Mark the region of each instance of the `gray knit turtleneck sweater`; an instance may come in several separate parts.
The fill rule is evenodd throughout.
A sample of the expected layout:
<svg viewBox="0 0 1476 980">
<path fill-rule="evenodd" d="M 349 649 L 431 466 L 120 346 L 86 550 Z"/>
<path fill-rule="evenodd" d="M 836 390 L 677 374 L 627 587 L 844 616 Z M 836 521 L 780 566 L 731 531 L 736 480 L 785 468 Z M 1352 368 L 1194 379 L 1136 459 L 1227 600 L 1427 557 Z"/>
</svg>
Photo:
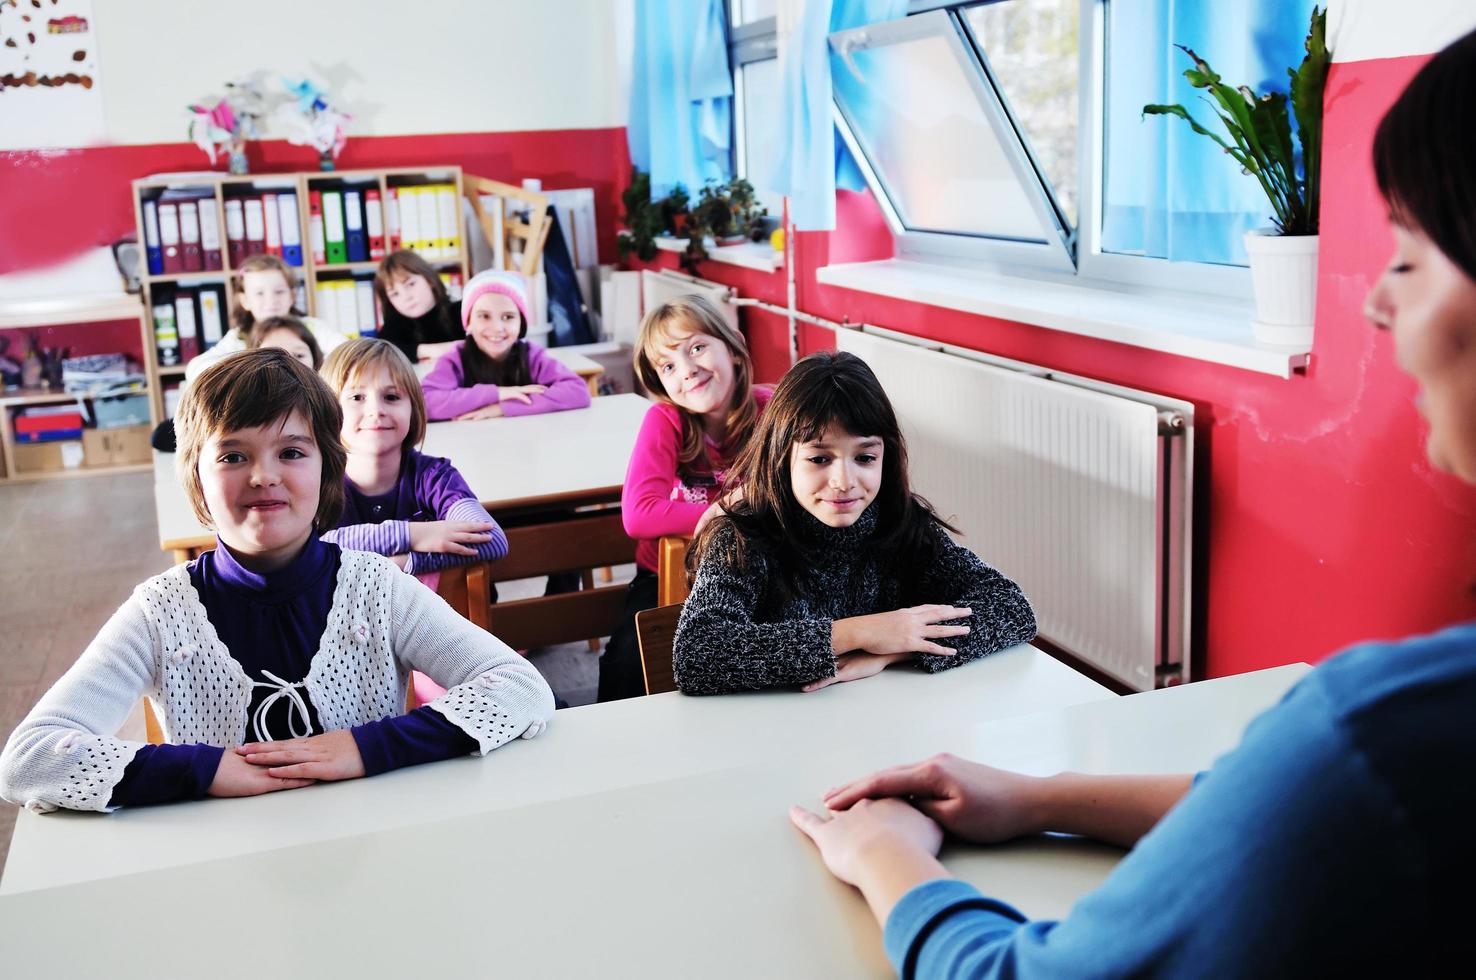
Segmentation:
<svg viewBox="0 0 1476 980">
<path fill-rule="evenodd" d="M 954 622 L 971 627 L 969 635 L 935 641 L 958 651 L 955 657 L 914 654 L 914 663 L 931 673 L 944 670 L 1034 638 L 1037 626 L 1031 606 L 1017 585 L 953 542 L 941 526 L 932 525 L 942 548 L 938 560 L 928 568 L 888 570 L 868 545 L 878 526 L 874 502 L 850 528 L 833 529 L 806 514 L 804 534 L 822 557 L 803 579 L 806 595 L 785 600 L 774 584 L 773 558 L 749 550 L 747 570 L 737 568 L 734 552 L 736 530 L 731 522 L 720 517 L 679 620 L 673 647 L 675 681 L 687 694 L 711 694 L 804 684 L 836 673 L 831 644 L 832 620 L 939 602 L 972 609 L 972 616 Z"/>
</svg>

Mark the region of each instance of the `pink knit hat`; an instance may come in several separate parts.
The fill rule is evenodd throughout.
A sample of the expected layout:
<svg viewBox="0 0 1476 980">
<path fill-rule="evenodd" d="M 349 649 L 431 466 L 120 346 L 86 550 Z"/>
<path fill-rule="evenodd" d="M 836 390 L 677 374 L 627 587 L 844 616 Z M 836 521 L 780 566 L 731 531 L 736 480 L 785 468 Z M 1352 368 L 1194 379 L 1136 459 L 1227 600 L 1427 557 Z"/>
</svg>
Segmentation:
<svg viewBox="0 0 1476 980">
<path fill-rule="evenodd" d="M 481 296 L 490 293 L 505 295 L 512 300 L 521 314 L 525 328 L 529 322 L 526 279 L 516 272 L 500 270 L 486 270 L 474 276 L 463 289 L 461 309 L 461 321 L 463 329 L 467 327 L 473 307 Z"/>
</svg>

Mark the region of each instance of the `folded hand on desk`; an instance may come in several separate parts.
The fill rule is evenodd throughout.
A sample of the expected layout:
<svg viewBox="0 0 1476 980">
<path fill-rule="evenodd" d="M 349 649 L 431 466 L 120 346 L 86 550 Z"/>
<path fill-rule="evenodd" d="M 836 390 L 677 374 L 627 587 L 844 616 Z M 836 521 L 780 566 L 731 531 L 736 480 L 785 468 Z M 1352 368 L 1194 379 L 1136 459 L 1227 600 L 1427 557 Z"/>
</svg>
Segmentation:
<svg viewBox="0 0 1476 980">
<path fill-rule="evenodd" d="M 814 692 L 834 684 L 857 680 L 875 675 L 894 663 L 909 659 L 911 655 L 906 653 L 886 655 L 881 655 L 862 652 L 855 652 L 841 655 L 835 658 L 835 674 L 804 685 L 801 690 L 806 693 Z"/>
<path fill-rule="evenodd" d="M 312 784 L 315 780 L 307 778 L 285 778 L 271 775 L 268 770 L 253 765 L 234 752 L 226 751 L 222 755 L 216 774 L 207 792 L 210 797 L 242 797 L 298 788 Z"/>
<path fill-rule="evenodd" d="M 350 730 L 337 730 L 314 736 L 269 742 L 248 743 L 234 750 L 236 755 L 277 779 L 339 780 L 363 777 L 366 771 L 357 745 Z"/>
<path fill-rule="evenodd" d="M 409 522 L 410 550 L 423 553 L 446 553 L 474 557 L 477 553 L 473 546 L 487 543 L 491 538 L 491 532 L 495 525 L 484 521 L 413 521 Z"/>
<path fill-rule="evenodd" d="M 1040 779 L 981 765 L 944 753 L 918 763 L 888 768 L 830 790 L 823 799 L 828 808 L 844 811 L 862 801 L 893 797 L 905 799 L 954 835 L 980 843 L 997 843 L 1043 830 L 1033 805 Z"/>
</svg>

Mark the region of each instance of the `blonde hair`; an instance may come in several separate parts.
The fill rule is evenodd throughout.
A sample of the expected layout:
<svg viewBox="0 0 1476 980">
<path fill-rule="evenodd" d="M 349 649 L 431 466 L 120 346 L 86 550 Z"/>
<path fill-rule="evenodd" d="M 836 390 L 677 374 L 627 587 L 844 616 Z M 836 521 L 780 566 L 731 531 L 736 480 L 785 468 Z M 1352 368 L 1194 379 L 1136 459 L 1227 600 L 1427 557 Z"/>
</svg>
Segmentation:
<svg viewBox="0 0 1476 980">
<path fill-rule="evenodd" d="M 237 352 L 208 367 L 184 392 L 175 421 L 178 453 L 176 462 L 178 474 L 198 521 L 210 527 L 215 525 L 206 503 L 199 474 L 199 462 L 206 441 L 215 436 L 283 421 L 295 411 L 307 421 L 322 461 L 319 501 L 313 524 L 320 533 L 336 527 L 343 507 L 346 454 L 341 441 L 342 415 L 336 397 L 319 376 L 283 349 L 269 348 Z"/>
<path fill-rule="evenodd" d="M 741 446 L 751 432 L 759 414 L 753 391 L 753 366 L 744 338 L 725 318 L 713 302 L 700 295 L 689 295 L 668 301 L 647 312 L 640 325 L 634 358 L 634 369 L 637 377 L 652 399 L 678 409 L 682 424 L 682 441 L 678 462 L 683 466 L 693 466 L 706 457 L 704 431 L 699 418 L 675 403 L 667 396 L 656 364 L 673 345 L 672 334 L 678 328 L 716 338 L 727 346 L 734 362 L 733 390 L 726 422 L 724 447 Z"/>
<path fill-rule="evenodd" d="M 245 286 L 244 275 L 250 272 L 276 271 L 282 275 L 289 291 L 294 295 L 292 314 L 299 316 L 305 315 L 296 309 L 295 291 L 298 284 L 297 276 L 293 269 L 278 256 L 267 254 L 257 254 L 249 257 L 242 262 L 233 281 L 234 302 L 231 316 L 233 324 L 243 339 L 248 337 L 255 321 L 254 315 L 241 304 L 240 298 L 244 293 Z"/>
<path fill-rule="evenodd" d="M 400 350 L 388 341 L 375 338 L 358 338 L 340 345 L 329 354 L 323 366 L 322 373 L 335 396 L 340 396 L 345 388 L 366 373 L 382 368 L 387 372 L 393 384 L 402 389 L 410 402 L 412 411 L 409 431 L 402 446 L 402 451 L 412 449 L 424 439 L 427 423 L 427 412 L 422 387 L 410 362 Z"/>
</svg>

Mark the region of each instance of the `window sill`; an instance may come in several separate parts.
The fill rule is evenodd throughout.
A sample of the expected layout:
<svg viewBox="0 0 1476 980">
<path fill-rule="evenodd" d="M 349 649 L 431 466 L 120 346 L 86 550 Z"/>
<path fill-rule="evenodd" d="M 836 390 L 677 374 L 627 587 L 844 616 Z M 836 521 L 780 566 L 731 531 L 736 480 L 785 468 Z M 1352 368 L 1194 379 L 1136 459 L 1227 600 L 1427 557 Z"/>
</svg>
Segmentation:
<svg viewBox="0 0 1476 980">
<path fill-rule="evenodd" d="M 1072 282 L 1048 281 L 981 272 L 902 259 L 833 265 L 817 269 L 817 280 L 823 284 L 1038 326 L 1286 378 L 1309 363 L 1310 350 L 1259 344 L 1252 337 L 1250 305 L 1179 293 L 1145 292 Z"/>
<path fill-rule="evenodd" d="M 724 246 L 708 245 L 708 260 L 768 273 L 772 273 L 783 266 L 783 254 L 774 250 L 767 242 L 745 242 L 740 244 Z M 671 237 L 656 237 L 655 242 L 659 250 L 671 252 L 684 252 L 687 246 L 687 239 Z"/>
</svg>

